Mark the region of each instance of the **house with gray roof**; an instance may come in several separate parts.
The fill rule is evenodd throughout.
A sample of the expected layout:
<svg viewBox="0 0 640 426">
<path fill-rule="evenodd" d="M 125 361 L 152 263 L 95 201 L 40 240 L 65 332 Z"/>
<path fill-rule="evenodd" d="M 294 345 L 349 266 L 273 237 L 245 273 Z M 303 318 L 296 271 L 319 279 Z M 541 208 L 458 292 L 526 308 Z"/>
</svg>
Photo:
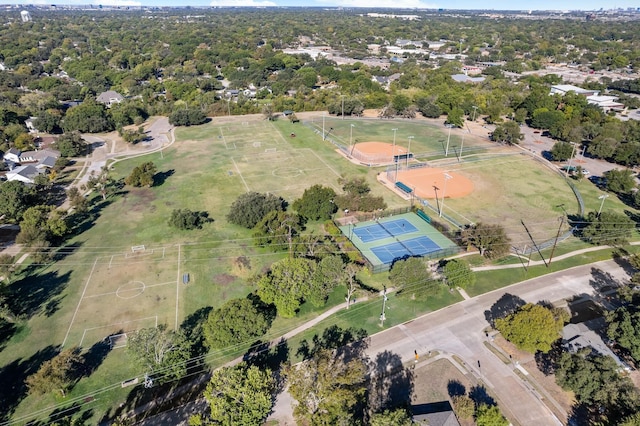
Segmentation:
<svg viewBox="0 0 640 426">
<path fill-rule="evenodd" d="M 115 91 L 110 90 L 101 93 L 97 96 L 96 101 L 100 103 L 104 104 L 108 107 L 110 107 L 114 104 L 122 102 L 125 99 L 124 96 Z"/>
<path fill-rule="evenodd" d="M 37 168 L 33 165 L 23 165 L 15 168 L 9 171 L 6 175 L 7 181 L 20 181 L 24 183 L 30 184 L 34 183 L 36 177 L 43 172 Z"/>
</svg>

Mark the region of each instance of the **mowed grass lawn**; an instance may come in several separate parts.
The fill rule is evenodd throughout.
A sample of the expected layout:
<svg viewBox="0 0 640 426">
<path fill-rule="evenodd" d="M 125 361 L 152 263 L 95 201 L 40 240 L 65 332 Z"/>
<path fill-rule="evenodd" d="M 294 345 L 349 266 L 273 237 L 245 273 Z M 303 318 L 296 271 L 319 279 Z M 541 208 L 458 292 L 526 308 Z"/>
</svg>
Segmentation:
<svg viewBox="0 0 640 426">
<path fill-rule="evenodd" d="M 467 161 L 446 167 L 471 179 L 474 184 L 474 190 L 470 195 L 461 198 L 445 199 L 443 211 L 462 223 L 479 222 L 499 225 L 503 226 L 513 245 L 522 250 L 525 246 L 531 247 L 532 243 L 522 223 L 523 221 L 537 244 L 555 237 L 561 224 L 559 218 L 565 215 L 564 211 L 574 215 L 578 213 L 578 202 L 573 192 L 563 177 L 524 154 L 512 154 L 514 155 L 478 157 L 476 161 Z M 565 223 L 561 231 L 567 230 L 570 226 Z"/>
</svg>

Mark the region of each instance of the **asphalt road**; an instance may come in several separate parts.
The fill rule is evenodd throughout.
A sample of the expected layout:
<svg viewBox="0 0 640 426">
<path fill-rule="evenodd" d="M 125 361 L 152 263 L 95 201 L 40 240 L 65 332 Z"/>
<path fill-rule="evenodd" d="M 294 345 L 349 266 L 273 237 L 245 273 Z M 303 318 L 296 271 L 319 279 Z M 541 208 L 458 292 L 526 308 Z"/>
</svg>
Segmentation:
<svg viewBox="0 0 640 426">
<path fill-rule="evenodd" d="M 372 336 L 368 354 L 372 359 L 377 353 L 388 350 L 400 355 L 404 362 L 410 362 L 414 356 L 414 350 L 421 354 L 425 354 L 430 350 L 442 351 L 456 355 L 466 362 L 466 367 L 485 383 L 497 396 L 503 412 L 520 425 L 556 425 L 561 424 L 539 398 L 515 373 L 512 365 L 505 364 L 484 345 L 486 338 L 484 330 L 490 325 L 484 314 L 506 293 L 516 296 L 527 302 L 535 303 L 542 300 L 556 302 L 577 295 L 592 295 L 594 291 L 592 276 L 596 270 L 604 271 L 604 276 L 619 280 L 628 279 L 628 274 L 613 261 L 607 261 L 578 267 L 537 278 L 467 300 Z"/>
</svg>

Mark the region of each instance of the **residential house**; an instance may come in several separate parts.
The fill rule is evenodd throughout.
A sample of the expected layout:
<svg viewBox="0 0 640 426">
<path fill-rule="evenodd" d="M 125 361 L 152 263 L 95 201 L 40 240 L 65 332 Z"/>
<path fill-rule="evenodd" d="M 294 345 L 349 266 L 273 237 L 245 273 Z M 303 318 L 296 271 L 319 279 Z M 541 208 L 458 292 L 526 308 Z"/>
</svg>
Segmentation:
<svg viewBox="0 0 640 426">
<path fill-rule="evenodd" d="M 109 90 L 110 91 L 103 92 L 98 95 L 96 99 L 97 102 L 104 104 L 108 107 L 110 107 L 114 104 L 122 102 L 125 99 L 124 96 L 115 91 Z"/>
<path fill-rule="evenodd" d="M 471 77 L 465 74 L 455 74 L 451 76 L 453 80 L 457 82 L 468 83 L 480 83 L 484 81 L 486 77 Z"/>
<path fill-rule="evenodd" d="M 603 330 L 606 326 L 605 319 L 601 317 L 593 320 L 575 324 L 567 324 L 562 330 L 562 343 L 566 350 L 572 353 L 575 353 L 584 348 L 591 348 L 592 351 L 598 354 L 612 357 L 620 367 L 621 370 L 629 370 L 629 367 L 621 361 L 619 357 L 606 345 L 602 338 L 595 330 Z"/>
<path fill-rule="evenodd" d="M 14 181 L 14 180 L 29 184 L 33 184 L 36 177 L 43 172 L 37 168 L 33 165 L 24 165 L 15 168 L 11 170 L 6 173 L 6 177 L 8 181 Z"/>
<path fill-rule="evenodd" d="M 455 414 L 448 400 L 434 403 L 412 405 L 411 410 L 413 414 L 413 422 L 418 425 L 433 426 L 460 426 Z"/>
<path fill-rule="evenodd" d="M 10 148 L 4 155 L 4 161 L 16 164 L 20 164 L 20 158 L 21 152 L 19 149 L 15 148 Z"/>
<path fill-rule="evenodd" d="M 57 160 L 60 156 L 60 152 L 53 149 L 48 148 L 43 150 L 29 151 L 23 152 L 20 156 L 20 164 L 28 163 L 32 163 L 36 168 L 40 170 L 49 169 L 54 167 Z"/>
</svg>

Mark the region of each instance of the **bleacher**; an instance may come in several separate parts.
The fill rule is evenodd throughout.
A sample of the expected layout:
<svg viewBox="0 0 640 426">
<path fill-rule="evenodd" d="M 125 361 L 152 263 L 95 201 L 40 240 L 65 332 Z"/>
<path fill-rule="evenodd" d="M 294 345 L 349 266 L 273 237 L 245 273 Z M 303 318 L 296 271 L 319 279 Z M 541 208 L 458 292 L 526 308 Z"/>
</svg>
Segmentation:
<svg viewBox="0 0 640 426">
<path fill-rule="evenodd" d="M 419 209 L 415 211 L 417 215 L 428 223 L 430 224 L 431 222 L 431 218 L 422 210 Z"/>
<path fill-rule="evenodd" d="M 414 190 L 405 184 L 399 181 L 395 183 L 396 188 L 397 187 L 404 192 L 408 194 L 412 193 L 413 191 Z"/>
</svg>

